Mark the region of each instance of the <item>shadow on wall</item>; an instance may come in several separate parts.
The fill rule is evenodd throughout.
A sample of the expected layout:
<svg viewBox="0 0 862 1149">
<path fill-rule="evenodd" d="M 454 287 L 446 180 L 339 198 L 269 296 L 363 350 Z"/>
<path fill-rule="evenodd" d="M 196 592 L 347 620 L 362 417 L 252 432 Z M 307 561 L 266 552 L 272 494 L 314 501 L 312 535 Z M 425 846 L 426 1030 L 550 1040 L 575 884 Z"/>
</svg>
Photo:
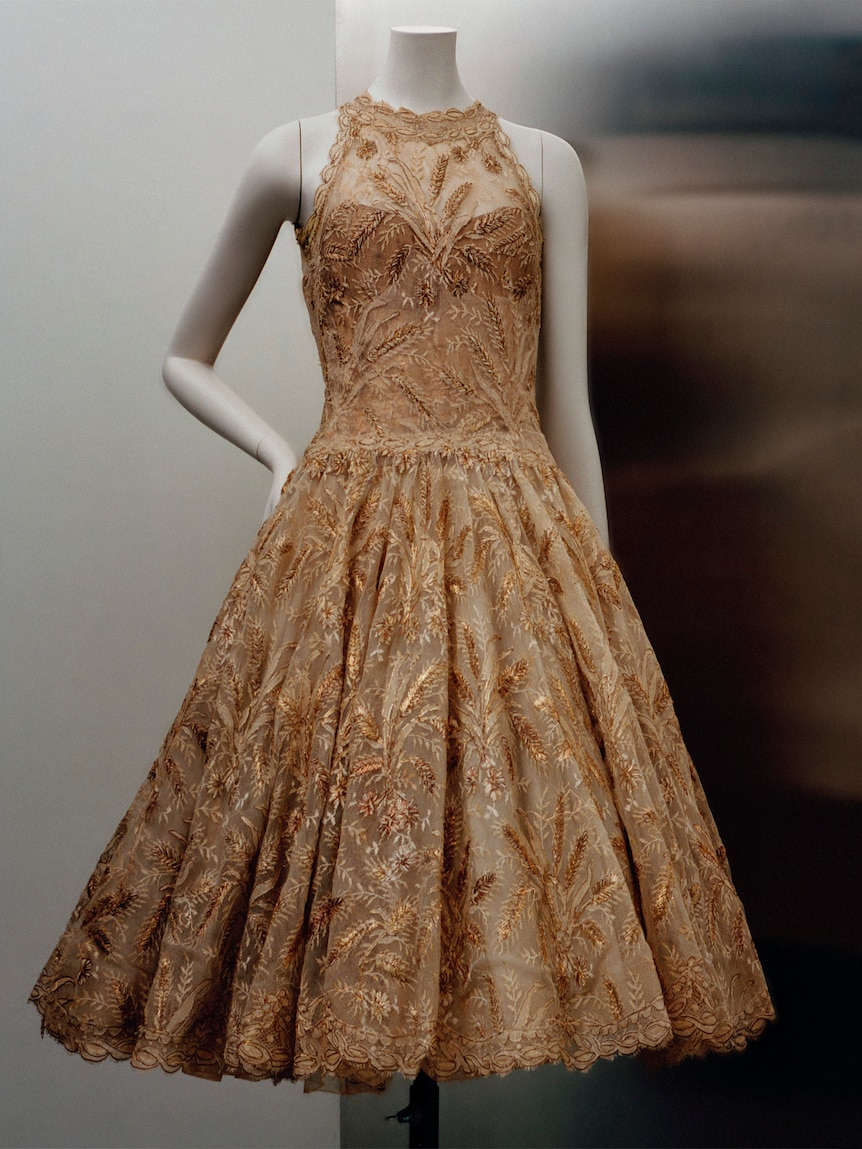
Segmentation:
<svg viewBox="0 0 862 1149">
<path fill-rule="evenodd" d="M 604 108 L 602 130 L 613 133 L 698 131 L 784 133 L 862 137 L 862 39 L 852 36 L 764 36 L 748 39 L 732 37 L 687 45 L 685 54 L 658 52 L 619 60 L 596 77 L 597 96 Z"/>
<path fill-rule="evenodd" d="M 862 921 L 847 913 L 862 818 L 862 383 L 862 41 L 765 40 L 720 45 L 684 62 L 657 59 L 620 66 L 617 125 L 639 131 L 598 137 L 581 146 L 591 201 L 591 340 L 594 407 L 606 468 L 614 547 L 668 677 L 686 736 L 718 817 L 757 938 L 862 949 Z"/>
<path fill-rule="evenodd" d="M 669 680 L 681 721 L 722 833 L 775 999 L 779 1019 L 744 1053 L 653 1071 L 631 1058 L 597 1064 L 585 1075 L 555 1067 L 442 1086 L 442 1146 L 756 1146 L 856 1145 L 860 1115 L 853 1070 L 859 1004 L 862 922 L 856 910 L 862 830 L 862 444 L 862 41 L 791 40 L 728 42 L 679 58 L 611 61 L 597 78 L 607 134 L 576 142 L 585 166 L 591 207 L 591 370 L 594 406 L 606 470 L 612 542 Z M 406 1145 L 405 1131 L 384 1118 L 407 1102 L 403 1081 L 382 1096 L 342 1099 L 343 1146 Z"/>
<path fill-rule="evenodd" d="M 440 1144 L 447 1149 L 499 1149 L 656 1146 L 669 1147 L 809 1147 L 815 1145 L 851 1147 L 858 1143 L 859 1111 L 855 1074 L 854 1041 L 861 1020 L 858 994 L 837 1003 L 836 986 L 858 984 L 862 958 L 818 947 L 766 946 L 761 953 L 780 1020 L 741 1054 L 708 1057 L 668 1069 L 648 1069 L 637 1057 L 602 1061 L 583 1074 L 552 1065 L 469 1081 L 444 1083 L 440 1095 Z M 344 1149 L 381 1149 L 407 1146 L 406 1129 L 385 1117 L 407 1104 L 407 1084 L 399 1077 L 383 1095 L 358 1095 L 341 1098 L 341 1144 Z"/>
</svg>

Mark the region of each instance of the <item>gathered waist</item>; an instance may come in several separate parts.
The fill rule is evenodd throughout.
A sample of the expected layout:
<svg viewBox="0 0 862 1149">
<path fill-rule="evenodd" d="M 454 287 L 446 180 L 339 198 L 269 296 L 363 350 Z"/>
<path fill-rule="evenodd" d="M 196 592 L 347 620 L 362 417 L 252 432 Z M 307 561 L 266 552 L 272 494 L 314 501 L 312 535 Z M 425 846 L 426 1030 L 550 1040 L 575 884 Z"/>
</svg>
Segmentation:
<svg viewBox="0 0 862 1149">
<path fill-rule="evenodd" d="M 531 428 L 524 436 L 498 432 L 456 439 L 428 432 L 395 437 L 359 437 L 349 440 L 342 436 L 334 437 L 318 434 L 311 440 L 302 457 L 303 468 L 316 473 L 374 468 L 384 464 L 407 470 L 432 456 L 467 467 L 484 464 L 503 465 L 518 463 L 538 467 L 556 466 L 543 434 Z"/>
</svg>

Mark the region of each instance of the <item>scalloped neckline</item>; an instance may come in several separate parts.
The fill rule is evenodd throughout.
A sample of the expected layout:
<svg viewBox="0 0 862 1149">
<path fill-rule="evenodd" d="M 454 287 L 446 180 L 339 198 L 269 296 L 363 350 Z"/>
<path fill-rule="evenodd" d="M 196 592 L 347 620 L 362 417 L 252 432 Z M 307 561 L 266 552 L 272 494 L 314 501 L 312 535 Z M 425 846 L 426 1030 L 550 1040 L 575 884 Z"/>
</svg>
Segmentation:
<svg viewBox="0 0 862 1149">
<path fill-rule="evenodd" d="M 464 118 L 471 117 L 483 112 L 489 111 L 477 98 L 465 108 L 458 108 L 453 106 L 446 109 L 434 109 L 423 112 L 418 112 L 403 105 L 397 107 L 386 101 L 375 98 L 366 90 L 347 103 L 370 106 L 381 110 L 388 114 L 412 121 L 451 121 L 459 117 Z"/>
</svg>

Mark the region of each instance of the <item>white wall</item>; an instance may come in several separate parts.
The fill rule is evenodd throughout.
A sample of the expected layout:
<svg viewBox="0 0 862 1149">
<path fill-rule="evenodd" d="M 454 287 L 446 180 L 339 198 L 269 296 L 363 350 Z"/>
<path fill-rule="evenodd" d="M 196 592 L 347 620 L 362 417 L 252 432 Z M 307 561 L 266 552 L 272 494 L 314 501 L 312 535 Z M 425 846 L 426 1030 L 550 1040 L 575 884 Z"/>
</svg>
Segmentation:
<svg viewBox="0 0 862 1149">
<path fill-rule="evenodd" d="M 451 0 L 165 0 L 32 2 L 0 3 L 0 403 L 2 546 L 3 896 L 0 1057 L 3 1144 L 18 1146 L 332 1146 L 338 1139 L 335 1099 L 229 1080 L 218 1084 L 132 1071 L 128 1065 L 89 1066 L 38 1035 L 38 1016 L 25 999 L 101 849 L 150 764 L 191 677 L 211 621 L 257 526 L 268 488 L 267 472 L 194 422 L 159 386 L 159 365 L 171 331 L 208 250 L 246 156 L 257 139 L 279 122 L 330 108 L 335 101 L 335 7 L 338 11 L 338 100 L 367 86 L 380 63 L 391 23 L 451 23 L 458 27 L 461 68 L 469 90 L 502 115 L 571 136 L 589 133 L 602 118 L 603 71 L 624 52 L 766 27 L 780 8 L 785 29 L 858 27 L 859 6 L 838 0 Z M 298 290 L 296 249 L 285 234 L 219 361 L 228 379 L 301 447 L 318 423 L 321 395 L 319 372 Z M 366 1129 L 404 1139 L 405 1130 L 369 1117 Z"/>
<path fill-rule="evenodd" d="M 334 1146 L 339 1142 L 336 1098 L 302 1094 L 301 1088 L 137 1072 L 125 1064 L 89 1065 L 39 1034 L 38 1016 L 26 999 L 104 845 L 146 773 L 191 678 L 215 612 L 257 528 L 268 490 L 268 472 L 195 422 L 160 386 L 160 362 L 176 320 L 207 253 L 246 157 L 259 137 L 282 121 L 332 108 L 334 100 L 334 4 L 327 2 L 14 3 L 0 6 L 0 170 L 2 174 L 0 322 L 2 505 L 3 906 L 2 1003 L 2 1142 L 13 1146 Z M 319 420 L 322 384 L 297 284 L 298 258 L 292 235 L 284 234 L 220 362 L 228 379 L 301 447 Z"/>
</svg>

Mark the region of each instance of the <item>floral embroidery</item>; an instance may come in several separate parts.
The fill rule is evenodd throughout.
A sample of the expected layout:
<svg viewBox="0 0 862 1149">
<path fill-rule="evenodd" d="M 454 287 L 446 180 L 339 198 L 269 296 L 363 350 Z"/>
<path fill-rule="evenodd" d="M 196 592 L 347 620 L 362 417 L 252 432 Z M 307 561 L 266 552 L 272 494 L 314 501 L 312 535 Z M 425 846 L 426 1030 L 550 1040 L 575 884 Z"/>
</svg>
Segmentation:
<svg viewBox="0 0 862 1149">
<path fill-rule="evenodd" d="M 361 97 L 346 105 L 312 217 L 300 231 L 305 295 L 327 385 L 322 424 L 238 573 L 215 622 L 191 688 L 152 769 L 102 857 L 32 995 L 48 1032 L 91 1061 L 110 1056 L 208 1077 L 303 1078 L 308 1087 L 380 1088 L 395 1071 L 450 1079 L 557 1061 L 583 1070 L 597 1058 L 659 1048 L 667 1059 L 742 1047 L 773 1015 L 763 976 L 703 792 L 682 741 L 668 691 L 618 569 L 546 447 L 533 400 L 542 277 L 539 201 L 494 115 L 482 107 L 420 116 Z"/>
</svg>

